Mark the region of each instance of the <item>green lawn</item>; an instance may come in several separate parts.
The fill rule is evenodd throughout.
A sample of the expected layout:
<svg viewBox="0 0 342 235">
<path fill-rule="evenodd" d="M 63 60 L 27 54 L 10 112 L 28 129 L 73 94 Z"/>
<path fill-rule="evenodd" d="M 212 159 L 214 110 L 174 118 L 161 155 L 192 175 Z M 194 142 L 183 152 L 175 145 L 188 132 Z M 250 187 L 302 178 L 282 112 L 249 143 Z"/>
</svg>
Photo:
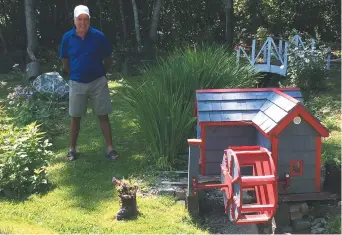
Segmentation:
<svg viewBox="0 0 342 235">
<path fill-rule="evenodd" d="M 204 229 L 192 220 L 183 206 L 175 202 L 172 198 L 160 197 L 137 197 L 140 214 L 137 218 L 127 221 L 115 221 L 114 217 L 119 207 L 119 203 L 115 195 L 111 177 L 127 177 L 131 175 L 142 182 L 141 187 L 148 183 L 148 178 L 144 177 L 148 164 L 145 160 L 144 147 L 132 122 L 128 117 L 122 97 L 119 82 L 110 82 L 110 86 L 114 111 L 110 116 L 114 140 L 121 157 L 118 161 L 110 161 L 105 158 L 105 144 L 96 118 L 91 114 L 82 120 L 81 131 L 78 142 L 79 158 L 74 162 L 67 162 L 65 156 L 68 146 L 69 136 L 67 126 L 70 117 L 66 114 L 64 120 L 58 120 L 65 125 L 65 134 L 55 137 L 53 142 L 54 157 L 50 160 L 49 177 L 55 187 L 44 195 L 34 195 L 22 202 L 0 199 L 0 233 L 159 233 L 209 233 Z M 340 151 L 341 135 L 340 131 L 341 115 L 341 95 L 340 86 L 341 82 L 340 71 L 335 71 L 329 79 L 328 89 L 310 96 L 307 100 L 307 106 L 330 130 L 330 137 L 323 141 L 323 158 L 328 159 L 340 159 Z M 11 82 L 0 87 L 0 102 L 5 98 L 7 86 L 12 84 Z"/>
<path fill-rule="evenodd" d="M 119 82 L 110 82 L 114 111 L 110 116 L 115 143 L 122 158 L 116 161 L 110 161 L 105 158 L 105 146 L 103 137 L 96 118 L 90 113 L 82 122 L 78 144 L 79 158 L 74 162 L 67 162 L 65 157 L 68 146 L 68 136 L 67 127 L 65 134 L 54 138 L 54 157 L 50 160 L 49 177 L 54 185 L 53 189 L 44 195 L 35 195 L 30 197 L 25 201 L 12 201 L 1 199 L 0 204 L 0 233 L 159 233 L 207 233 L 204 229 L 199 228 L 192 220 L 183 206 L 175 202 L 173 198 L 159 197 L 146 197 L 138 196 L 137 201 L 140 213 L 137 218 L 127 221 L 115 221 L 114 217 L 119 208 L 119 203 L 113 188 L 112 177 L 127 177 L 133 174 L 136 179 L 141 179 L 145 172 L 144 151 L 132 122 L 127 118 L 119 88 Z M 69 119 L 65 114 L 65 119 L 60 121 L 68 125 Z M 4 99 L 5 92 L 4 87 L 0 92 Z M 146 181 L 142 180 L 144 186 Z"/>
</svg>

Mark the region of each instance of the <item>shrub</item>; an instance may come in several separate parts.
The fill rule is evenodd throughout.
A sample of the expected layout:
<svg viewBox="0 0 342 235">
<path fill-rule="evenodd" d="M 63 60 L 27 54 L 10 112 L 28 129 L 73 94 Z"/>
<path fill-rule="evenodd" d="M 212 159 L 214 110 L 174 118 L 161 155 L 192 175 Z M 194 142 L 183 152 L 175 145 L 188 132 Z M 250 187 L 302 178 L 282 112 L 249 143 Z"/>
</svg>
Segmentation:
<svg viewBox="0 0 342 235">
<path fill-rule="evenodd" d="M 320 89 L 324 88 L 327 78 L 327 74 L 325 58 L 325 51 L 316 50 L 312 52 L 310 47 L 309 49 L 308 47 L 304 49 L 294 48 L 289 48 L 288 57 L 288 68 L 287 75 L 288 79 L 283 85 L 287 86 L 291 86 L 298 87 L 304 90 L 309 91 Z"/>
<path fill-rule="evenodd" d="M 341 216 L 340 214 L 328 220 L 326 228 L 327 229 L 327 233 L 330 234 L 341 234 Z"/>
<path fill-rule="evenodd" d="M 59 97 L 54 95 L 39 93 L 34 91 L 30 86 L 24 87 L 20 86 L 16 86 L 11 93 L 8 94 L 6 107 L 8 112 L 13 118 L 14 124 L 20 126 L 24 126 L 34 122 L 41 124 L 41 129 L 50 133 L 52 133 L 51 129 L 57 132 L 55 119 L 60 116 L 61 111 L 66 108 L 54 101 L 58 101 Z"/>
<path fill-rule="evenodd" d="M 46 167 L 48 166 L 47 160 L 51 153 L 48 149 L 51 145 L 47 140 L 43 140 L 43 133 L 39 131 L 39 126 L 33 123 L 22 128 L 15 127 L 7 123 L 1 122 L 0 127 L 0 193 L 10 198 L 22 198 L 22 197 L 33 193 L 42 192 L 47 189 L 48 183 Z"/>
<path fill-rule="evenodd" d="M 145 145 L 149 151 L 148 155 L 150 160 L 161 168 L 172 168 L 177 162 L 181 161 L 181 155 L 186 152 L 186 139 L 193 136 L 195 124 L 194 111 L 195 90 L 210 88 L 255 87 L 257 83 L 257 74 L 251 66 L 247 65 L 236 65 L 236 56 L 231 52 L 220 46 L 215 46 L 207 47 L 203 46 L 198 48 L 178 50 L 165 59 L 158 61 L 155 66 L 146 68 L 143 73 L 139 84 L 133 83 L 126 86 L 126 91 L 125 96 L 132 109 L 132 115 L 142 134 Z"/>
</svg>

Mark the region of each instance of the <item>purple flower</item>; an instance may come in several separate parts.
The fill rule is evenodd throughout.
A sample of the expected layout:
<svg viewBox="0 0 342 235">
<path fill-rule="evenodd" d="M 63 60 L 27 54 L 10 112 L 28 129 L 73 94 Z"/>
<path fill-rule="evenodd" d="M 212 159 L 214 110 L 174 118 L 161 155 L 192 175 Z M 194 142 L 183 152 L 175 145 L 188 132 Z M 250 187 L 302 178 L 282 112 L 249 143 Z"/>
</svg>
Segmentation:
<svg viewBox="0 0 342 235">
<path fill-rule="evenodd" d="M 122 186 L 125 188 L 128 186 L 124 183 Z"/>
<path fill-rule="evenodd" d="M 114 176 L 112 179 L 112 182 L 117 182 L 117 180 Z"/>
</svg>

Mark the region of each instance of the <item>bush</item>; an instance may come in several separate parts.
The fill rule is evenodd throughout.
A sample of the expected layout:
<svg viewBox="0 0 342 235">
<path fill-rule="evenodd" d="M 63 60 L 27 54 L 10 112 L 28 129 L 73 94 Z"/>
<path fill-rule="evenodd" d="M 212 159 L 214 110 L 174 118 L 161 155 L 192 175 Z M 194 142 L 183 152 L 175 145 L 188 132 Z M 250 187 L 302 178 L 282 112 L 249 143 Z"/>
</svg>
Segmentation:
<svg viewBox="0 0 342 235">
<path fill-rule="evenodd" d="M 157 62 L 155 66 L 147 68 L 143 71 L 142 77 L 138 84 L 131 84 L 127 86 L 125 96 L 132 109 L 132 115 L 143 136 L 143 140 L 149 151 L 148 158 L 160 168 L 171 168 L 181 160 L 181 155 L 186 154 L 187 144 L 186 139 L 193 136 L 195 124 L 194 110 L 195 92 L 196 89 L 216 88 L 224 88 L 255 87 L 257 83 L 257 75 L 253 68 L 248 65 L 236 65 L 236 57 L 232 52 L 228 51 L 223 47 L 217 46 L 207 47 L 203 46 L 198 48 L 178 50 L 165 59 Z"/>
<path fill-rule="evenodd" d="M 341 234 L 341 216 L 340 214 L 328 220 L 326 228 L 327 229 L 327 233 L 330 234 Z"/>
<path fill-rule="evenodd" d="M 43 133 L 39 131 L 39 126 L 33 123 L 22 128 L 15 127 L 5 122 L 0 122 L 0 194 L 4 195 L 9 198 L 21 198 L 24 196 L 34 193 L 42 192 L 46 190 L 48 185 L 47 173 L 46 168 L 48 164 L 47 160 L 51 153 L 48 149 L 51 145 L 47 140 L 43 140 Z"/>
<path fill-rule="evenodd" d="M 326 57 L 323 51 L 316 50 L 312 53 L 311 48 L 305 48 L 304 50 L 296 48 L 289 48 L 288 57 L 288 69 L 287 74 L 288 80 L 282 85 L 293 87 L 298 87 L 304 90 L 309 91 L 316 90 L 324 88 L 327 78 L 326 62 L 325 61 Z"/>
<path fill-rule="evenodd" d="M 55 119 L 59 117 L 61 112 L 65 107 L 57 102 L 55 102 L 59 100 L 59 96 L 46 94 L 35 92 L 30 86 L 24 87 L 20 86 L 16 86 L 11 93 L 8 94 L 6 107 L 9 114 L 13 117 L 13 121 L 15 125 L 20 126 L 25 126 L 33 122 L 41 123 L 41 129 L 45 131 L 50 133 L 57 130 Z"/>
</svg>

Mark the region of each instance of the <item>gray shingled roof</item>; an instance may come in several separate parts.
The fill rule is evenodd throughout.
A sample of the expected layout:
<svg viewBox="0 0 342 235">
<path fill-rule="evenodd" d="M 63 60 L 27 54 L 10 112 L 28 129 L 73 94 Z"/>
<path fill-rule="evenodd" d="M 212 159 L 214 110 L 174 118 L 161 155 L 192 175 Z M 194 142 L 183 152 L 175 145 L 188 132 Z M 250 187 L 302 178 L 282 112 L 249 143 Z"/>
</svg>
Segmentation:
<svg viewBox="0 0 342 235">
<path fill-rule="evenodd" d="M 230 92 L 213 92 L 209 90 L 208 92 L 196 92 L 197 106 L 197 112 L 198 122 L 214 122 L 237 121 L 247 121 L 252 122 L 259 126 L 264 131 L 268 133 L 296 106 L 296 102 L 286 98 L 270 89 L 270 91 L 252 91 Z M 300 91 L 294 90 L 282 90 L 282 92 L 302 102 L 302 96 Z"/>
</svg>

